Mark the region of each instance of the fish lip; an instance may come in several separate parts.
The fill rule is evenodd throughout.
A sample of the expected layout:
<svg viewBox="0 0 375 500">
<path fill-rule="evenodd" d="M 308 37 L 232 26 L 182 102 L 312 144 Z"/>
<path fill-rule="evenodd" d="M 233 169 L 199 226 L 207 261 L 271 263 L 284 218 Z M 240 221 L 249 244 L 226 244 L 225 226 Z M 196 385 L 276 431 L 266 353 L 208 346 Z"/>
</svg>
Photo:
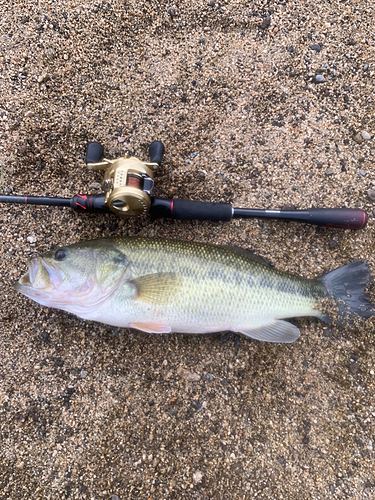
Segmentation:
<svg viewBox="0 0 375 500">
<path fill-rule="evenodd" d="M 49 284 L 44 289 L 52 287 L 56 288 L 58 286 L 63 282 L 64 278 L 64 273 L 58 268 L 53 265 L 46 262 L 43 258 L 36 254 L 32 256 L 29 260 L 28 265 L 28 269 L 25 274 L 21 276 L 19 280 L 15 285 L 18 290 L 22 287 L 39 288 L 34 286 L 34 282 L 40 265 L 46 270 L 49 276 Z"/>
<path fill-rule="evenodd" d="M 30 259 L 28 263 L 28 271 L 24 277 L 29 279 L 31 286 L 34 282 L 38 269 L 40 262 L 39 256 L 37 255 L 33 255 Z"/>
<path fill-rule="evenodd" d="M 38 255 L 34 255 L 29 259 L 28 264 L 28 269 L 19 279 L 15 284 L 15 286 L 18 285 L 18 287 L 25 286 L 32 286 L 34 280 L 36 275 L 39 263 L 39 259 Z"/>
</svg>

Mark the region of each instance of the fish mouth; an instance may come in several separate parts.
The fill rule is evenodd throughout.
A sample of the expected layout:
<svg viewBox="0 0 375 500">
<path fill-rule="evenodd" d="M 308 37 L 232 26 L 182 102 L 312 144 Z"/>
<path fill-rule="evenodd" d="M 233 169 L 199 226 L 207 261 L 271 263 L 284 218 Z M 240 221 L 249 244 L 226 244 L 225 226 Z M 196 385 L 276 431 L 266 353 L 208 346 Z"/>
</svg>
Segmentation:
<svg viewBox="0 0 375 500">
<path fill-rule="evenodd" d="M 37 255 L 33 255 L 28 262 L 28 269 L 26 273 L 22 276 L 16 284 L 23 285 L 33 285 L 39 265 L 39 258 Z"/>
<path fill-rule="evenodd" d="M 46 262 L 39 255 L 34 255 L 29 259 L 28 266 L 28 270 L 15 284 L 16 290 L 22 291 L 25 287 L 40 290 L 45 290 L 55 288 L 61 284 L 64 278 L 62 271 L 53 265 Z"/>
</svg>

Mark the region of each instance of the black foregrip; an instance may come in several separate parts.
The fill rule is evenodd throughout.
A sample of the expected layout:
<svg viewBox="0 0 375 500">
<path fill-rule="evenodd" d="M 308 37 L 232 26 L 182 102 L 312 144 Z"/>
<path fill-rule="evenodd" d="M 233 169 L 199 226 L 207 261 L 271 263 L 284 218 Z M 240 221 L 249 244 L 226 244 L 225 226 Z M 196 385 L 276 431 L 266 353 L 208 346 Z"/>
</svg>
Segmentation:
<svg viewBox="0 0 375 500">
<path fill-rule="evenodd" d="M 86 164 L 91 163 L 97 163 L 101 161 L 104 155 L 104 151 L 103 147 L 100 143 L 96 142 L 90 142 L 87 147 L 86 154 L 85 162 Z"/>
<path fill-rule="evenodd" d="M 157 163 L 160 167 L 161 161 L 162 163 L 162 158 L 164 151 L 164 146 L 162 142 L 158 141 L 154 141 L 150 144 L 149 149 L 150 163 Z"/>
<path fill-rule="evenodd" d="M 219 203 L 215 203 L 195 201 L 175 199 L 173 199 L 171 203 L 171 216 L 173 219 L 194 220 L 231 221 L 233 210 L 231 204 Z"/>
<path fill-rule="evenodd" d="M 204 202 L 176 199 L 169 199 L 151 198 L 151 208 L 149 214 L 152 219 L 163 218 L 169 218 L 185 220 L 202 220 L 225 221 L 231 220 L 233 211 L 232 206 L 229 204 Z"/>
<path fill-rule="evenodd" d="M 357 230 L 365 227 L 367 220 L 367 213 L 360 209 L 349 209 L 340 208 L 336 209 L 309 209 L 308 212 L 309 215 L 306 221 L 312 224 L 329 227 L 345 228 Z"/>
</svg>

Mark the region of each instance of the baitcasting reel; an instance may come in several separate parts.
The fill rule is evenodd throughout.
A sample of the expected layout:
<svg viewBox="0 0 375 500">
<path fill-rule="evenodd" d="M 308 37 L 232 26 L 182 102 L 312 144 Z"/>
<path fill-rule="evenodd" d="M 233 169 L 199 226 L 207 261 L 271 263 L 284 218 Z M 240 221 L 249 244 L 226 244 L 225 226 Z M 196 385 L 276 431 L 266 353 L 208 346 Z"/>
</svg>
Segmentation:
<svg viewBox="0 0 375 500">
<path fill-rule="evenodd" d="M 88 146 L 85 160 L 88 168 L 94 170 L 105 170 L 103 182 L 102 186 L 105 193 L 104 203 L 111 211 L 120 216 L 127 217 L 135 217 L 147 214 L 151 207 L 151 201 L 150 194 L 154 184 L 154 173 L 160 164 L 164 150 L 163 144 L 159 141 L 153 141 L 149 148 L 150 162 L 146 163 L 134 157 L 125 157 L 112 160 L 105 159 L 103 148 L 98 142 L 91 142 Z"/>
</svg>

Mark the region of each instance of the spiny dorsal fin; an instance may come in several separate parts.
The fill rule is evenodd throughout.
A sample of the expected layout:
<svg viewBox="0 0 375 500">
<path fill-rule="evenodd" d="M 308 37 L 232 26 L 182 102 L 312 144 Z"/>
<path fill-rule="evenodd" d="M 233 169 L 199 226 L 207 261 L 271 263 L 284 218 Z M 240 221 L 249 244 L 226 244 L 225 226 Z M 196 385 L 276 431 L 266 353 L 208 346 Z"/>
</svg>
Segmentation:
<svg viewBox="0 0 375 500">
<path fill-rule="evenodd" d="M 266 258 L 254 253 L 253 251 L 248 249 L 244 249 L 240 247 L 234 246 L 228 246 L 228 248 L 235 249 L 237 252 L 245 254 L 248 257 L 254 261 L 265 265 L 269 267 L 273 267 L 273 265 L 271 261 Z"/>
</svg>

